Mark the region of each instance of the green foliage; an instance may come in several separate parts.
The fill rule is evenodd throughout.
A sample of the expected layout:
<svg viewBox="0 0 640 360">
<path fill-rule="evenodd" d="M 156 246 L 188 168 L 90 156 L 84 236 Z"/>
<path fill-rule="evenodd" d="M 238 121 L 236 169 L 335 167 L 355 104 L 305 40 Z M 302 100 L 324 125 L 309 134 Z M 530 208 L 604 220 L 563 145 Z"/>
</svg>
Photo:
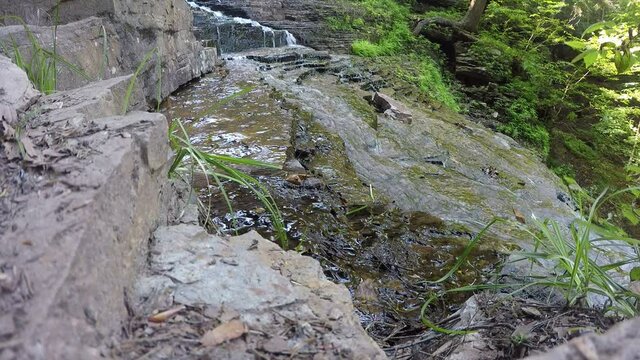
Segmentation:
<svg viewBox="0 0 640 360">
<path fill-rule="evenodd" d="M 282 249 L 288 249 L 288 240 L 281 212 L 269 192 L 258 180 L 247 174 L 234 168 L 235 165 L 258 167 L 265 167 L 279 170 L 279 166 L 254 160 L 213 154 L 197 149 L 191 142 L 187 131 L 179 119 L 174 119 L 169 131 L 169 138 L 171 146 L 176 155 L 169 170 L 169 175 L 182 177 L 199 171 L 206 175 L 206 180 L 213 179 L 220 191 L 231 213 L 233 213 L 232 203 L 224 188 L 224 182 L 233 182 L 251 191 L 262 203 L 269 214 Z M 190 184 L 191 180 L 186 182 Z"/>
<path fill-rule="evenodd" d="M 412 78 L 423 93 L 428 94 L 435 100 L 451 110 L 457 112 L 461 112 L 458 96 L 451 90 L 451 86 L 443 79 L 441 68 L 432 59 L 428 58 L 419 62 L 419 73 L 416 78 Z"/>
<path fill-rule="evenodd" d="M 572 41 L 569 45 L 582 52 L 572 60 L 573 64 L 582 61 L 587 69 L 599 61 L 613 63 L 618 74 L 624 73 L 633 69 L 640 59 L 640 43 L 638 37 L 640 30 L 640 3 L 636 0 L 628 0 L 619 2 L 617 11 L 607 13 L 604 20 L 593 24 L 584 30 L 581 36 L 584 41 Z"/>
<path fill-rule="evenodd" d="M 525 99 L 516 99 L 507 106 L 506 111 L 506 115 L 510 120 L 508 123 L 498 126 L 498 130 L 512 137 L 520 140 L 535 148 L 545 159 L 548 155 L 550 150 L 550 138 L 548 130 L 543 126 L 537 123 L 537 112 L 530 102 Z"/>
<path fill-rule="evenodd" d="M 365 20 L 360 17 L 354 17 L 348 14 L 341 17 L 334 17 L 332 16 L 325 19 L 329 26 L 332 31 L 356 31 L 365 27 Z"/>
<path fill-rule="evenodd" d="M 398 57 L 387 62 L 397 64 L 393 75 L 415 86 L 424 97 L 443 105 L 447 108 L 457 112 L 461 110 L 458 99 L 449 82 L 443 75 L 443 69 L 433 57 L 434 51 L 433 45 L 424 39 L 418 39 L 414 37 L 409 26 L 411 22 L 411 14 L 408 6 L 392 0 L 352 0 L 351 2 L 357 11 L 356 14 L 344 15 L 342 19 L 331 18 L 327 19 L 329 26 L 335 29 L 356 30 L 361 38 L 352 43 L 352 52 L 356 55 L 369 58 L 388 57 Z M 406 59 L 412 64 L 407 66 Z"/>
<path fill-rule="evenodd" d="M 367 10 L 368 16 L 375 19 L 368 23 L 369 27 L 362 26 L 367 33 L 367 39 L 356 40 L 351 47 L 354 54 L 367 57 L 394 55 L 401 53 L 413 40 L 413 36 L 407 22 L 406 18 L 408 14 L 404 8 L 396 4 L 396 10 L 382 16 L 377 12 L 372 12 Z M 372 0 L 367 3 L 373 3 L 376 2 Z M 386 4 L 390 1 L 382 1 Z"/>
<path fill-rule="evenodd" d="M 468 53 L 472 56 L 475 61 L 483 65 L 496 81 L 503 81 L 510 78 L 512 74 L 512 65 L 517 56 L 517 51 L 498 38 L 484 31 L 479 37 L 477 42 L 473 43 L 470 48 Z"/>
<path fill-rule="evenodd" d="M 57 53 L 57 25 L 53 27 L 53 46 L 51 50 L 44 48 L 26 23 L 20 17 L 12 16 L 0 16 L 0 21 L 10 20 L 16 21 L 22 25 L 25 31 L 30 47 L 28 53 L 23 53 L 16 40 L 12 38 L 10 44 L 0 43 L 0 47 L 5 54 L 9 55 L 14 63 L 26 73 L 29 79 L 34 85 L 39 90 L 45 94 L 50 94 L 56 91 L 58 71 L 58 63 L 74 73 L 86 79 L 90 79 L 80 68 L 66 60 Z"/>
<path fill-rule="evenodd" d="M 640 244 L 639 240 L 627 237 L 620 229 L 612 229 L 597 225 L 597 213 L 602 206 L 617 197 L 640 189 L 636 187 L 615 192 L 610 195 L 604 192 L 596 199 L 584 217 L 573 222 L 567 230 L 552 220 L 539 221 L 533 218 L 533 230 L 521 224 L 516 225 L 530 235 L 534 243 L 532 249 L 514 253 L 514 261 L 528 261 L 532 263 L 530 275 L 523 275 L 521 283 L 498 283 L 476 284 L 445 290 L 438 293 L 430 294 L 421 309 L 421 319 L 428 328 L 447 334 L 464 335 L 473 331 L 457 329 L 453 330 L 440 327 L 425 315 L 429 305 L 446 294 L 487 290 L 499 290 L 508 289 L 512 295 L 534 286 L 557 289 L 564 295 L 568 305 L 573 306 L 585 302 L 589 306 L 593 295 L 607 298 L 606 309 L 625 317 L 637 316 L 639 310 L 636 305 L 640 296 L 619 283 L 616 274 L 622 272 L 623 266 L 638 262 L 638 257 L 632 250 Z M 428 284 L 440 284 L 452 276 L 465 264 L 473 248 L 477 246 L 484 233 L 488 231 L 496 222 L 506 220 L 494 219 L 489 223 L 469 242 L 462 255 L 457 258 L 453 267 L 441 278 Z M 635 268 L 628 274 L 632 281 L 640 278 L 640 268 Z M 532 270 L 535 263 L 544 273 Z M 627 249 L 621 251 L 613 250 L 620 247 Z"/>
<path fill-rule="evenodd" d="M 144 70 L 148 63 L 154 55 L 158 53 L 158 48 L 154 48 L 147 52 L 141 62 L 138 66 L 131 79 L 126 90 L 123 102 L 122 109 L 122 113 L 123 115 L 127 113 L 130 104 L 130 100 L 132 95 L 135 88 L 135 84 L 140 73 Z M 157 59 L 156 61 L 158 62 L 161 60 Z"/>
<path fill-rule="evenodd" d="M 562 140 L 565 147 L 575 155 L 582 158 L 589 160 L 596 160 L 598 157 L 598 155 L 594 149 L 588 145 L 582 140 L 576 137 L 575 135 L 563 132 L 557 131 L 558 134 Z"/>
</svg>

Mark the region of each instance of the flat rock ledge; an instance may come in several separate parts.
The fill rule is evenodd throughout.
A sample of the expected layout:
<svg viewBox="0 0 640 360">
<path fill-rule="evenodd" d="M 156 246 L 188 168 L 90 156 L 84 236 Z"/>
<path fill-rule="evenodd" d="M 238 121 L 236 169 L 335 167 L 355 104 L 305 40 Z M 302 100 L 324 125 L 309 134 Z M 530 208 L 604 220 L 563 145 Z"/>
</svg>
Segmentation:
<svg viewBox="0 0 640 360">
<path fill-rule="evenodd" d="M 93 83 L 84 87 L 43 97 L 30 110 L 31 117 L 19 140 L 10 126 L 4 122 L 0 131 L 0 184 L 3 195 L 0 199 L 0 359 L 91 359 L 100 357 L 100 347 L 104 340 L 119 331 L 122 323 L 128 316 L 125 305 L 126 289 L 132 285 L 134 275 L 145 267 L 138 259 L 144 259 L 150 232 L 157 227 L 166 179 L 166 166 L 169 154 L 167 140 L 168 124 L 164 115 L 135 111 L 121 117 L 123 95 L 132 77 L 125 76 Z M 145 101 L 139 88 L 131 97 L 131 105 L 137 107 Z M 21 157 L 16 149 L 19 141 L 27 152 Z"/>
<path fill-rule="evenodd" d="M 356 359 L 386 359 L 385 354 L 360 326 L 347 288 L 326 280 L 318 261 L 291 251 L 285 251 L 253 231 L 238 237 L 222 237 L 210 235 L 199 225 L 183 224 L 161 227 L 155 232 L 150 250 L 149 273 L 138 281 L 132 307 L 136 317 L 140 319 L 132 336 L 119 344 L 117 356 L 134 359 L 145 354 L 150 359 L 189 358 L 228 359 L 263 358 Z M 245 329 L 224 342 L 209 347 L 201 343 L 203 334 L 233 323 L 243 325 Z M 183 308 L 182 314 L 161 324 L 154 324 L 146 319 L 155 312 Z M 173 340 L 148 347 L 138 345 L 159 338 L 168 333 L 174 334 Z M 193 312 L 199 313 L 197 322 L 193 317 Z"/>
<path fill-rule="evenodd" d="M 533 356 L 527 359 L 532 360 L 625 360 L 638 359 L 640 355 L 640 318 L 634 318 L 620 323 L 605 333 L 600 335 L 594 334 L 585 335 L 577 338 L 544 354 Z"/>
</svg>

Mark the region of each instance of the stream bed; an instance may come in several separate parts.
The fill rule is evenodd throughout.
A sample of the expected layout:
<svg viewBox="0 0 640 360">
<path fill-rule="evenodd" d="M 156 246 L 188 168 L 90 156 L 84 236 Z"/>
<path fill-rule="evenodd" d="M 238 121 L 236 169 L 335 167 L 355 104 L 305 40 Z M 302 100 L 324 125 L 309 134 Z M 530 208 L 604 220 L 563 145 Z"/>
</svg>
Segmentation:
<svg viewBox="0 0 640 360">
<path fill-rule="evenodd" d="M 283 214 L 290 247 L 319 260 L 327 277 L 338 283 L 343 283 L 350 289 L 363 326 L 382 345 L 393 345 L 422 331 L 424 327 L 419 318 L 419 311 L 428 293 L 441 287 L 427 283 L 447 273 L 474 234 L 462 225 L 448 224 L 440 218 L 424 211 L 404 210 L 396 206 L 389 197 L 361 178 L 354 168 L 341 137 L 327 129 L 297 103 L 298 99 L 278 89 L 266 79 L 276 67 L 284 72 L 313 70 L 310 74 L 328 74 L 345 69 L 347 58 L 335 58 L 299 46 L 224 56 L 227 62 L 217 73 L 208 75 L 177 92 L 164 103 L 162 109 L 169 119 L 180 118 L 188 129 L 194 146 L 214 153 L 248 158 L 277 164 L 283 167 L 282 172 L 255 168 L 244 169 L 268 186 Z M 211 208 L 212 221 L 218 231 L 229 233 L 242 233 L 254 228 L 266 237 L 274 238 L 269 215 L 250 192 L 232 184 L 226 184 L 226 190 L 233 203 L 233 212 L 229 211 L 216 186 L 206 183 L 202 177 L 194 183 L 200 191 L 200 199 Z M 498 261 L 498 252 L 487 247 L 474 253 L 472 264 L 458 273 L 448 285 L 460 285 L 484 281 Z M 456 297 L 442 311 L 453 311 L 466 297 Z M 365 103 L 371 110 L 370 116 L 377 116 L 375 108 Z M 338 80 L 338 75 L 328 75 Z"/>
</svg>

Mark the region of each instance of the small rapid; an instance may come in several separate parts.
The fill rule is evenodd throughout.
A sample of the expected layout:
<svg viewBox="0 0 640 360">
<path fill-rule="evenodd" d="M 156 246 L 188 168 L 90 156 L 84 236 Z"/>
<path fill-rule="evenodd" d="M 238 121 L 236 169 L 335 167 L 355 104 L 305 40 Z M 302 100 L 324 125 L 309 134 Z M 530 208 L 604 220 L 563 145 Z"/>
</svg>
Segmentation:
<svg viewBox="0 0 640 360">
<path fill-rule="evenodd" d="M 239 52 L 264 47 L 268 47 L 273 48 L 297 45 L 297 40 L 293 34 L 286 30 L 273 29 L 273 28 L 263 25 L 256 21 L 240 17 L 229 16 L 220 11 L 216 11 L 206 6 L 201 5 L 193 1 L 186 1 L 193 8 L 194 18 L 195 32 L 197 39 L 209 44 L 209 45 L 217 47 L 222 54 Z"/>
</svg>

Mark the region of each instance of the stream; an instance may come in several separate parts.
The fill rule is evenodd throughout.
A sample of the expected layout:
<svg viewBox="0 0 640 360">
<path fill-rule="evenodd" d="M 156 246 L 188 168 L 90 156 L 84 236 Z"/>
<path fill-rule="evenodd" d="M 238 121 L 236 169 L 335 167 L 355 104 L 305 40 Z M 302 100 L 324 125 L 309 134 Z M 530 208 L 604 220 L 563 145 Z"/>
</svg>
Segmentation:
<svg viewBox="0 0 640 360">
<path fill-rule="evenodd" d="M 533 154 L 505 136 L 497 134 L 456 114 L 435 111 L 422 104 L 405 103 L 412 120 L 405 122 L 380 111 L 370 100 L 374 92 L 393 87 L 376 70 L 349 56 L 333 55 L 296 45 L 289 33 L 264 27 L 251 21 L 234 19 L 196 5 L 196 23 L 202 25 L 208 18 L 214 25 L 200 29 L 200 36 L 222 46 L 223 67 L 174 93 L 161 107 L 168 119 L 180 118 L 190 133 L 193 144 L 206 151 L 278 164 L 284 170 L 244 169 L 268 186 L 283 214 L 291 248 L 318 259 L 327 277 L 349 287 L 363 327 L 382 347 L 397 344 L 425 330 L 418 315 L 429 291 L 484 282 L 496 269 L 505 252 L 523 244 L 521 232 L 513 225 L 515 214 L 550 216 L 569 224 L 573 210 L 559 190 L 558 181 Z M 228 233 L 241 233 L 254 229 L 269 239 L 274 237 L 270 219 L 261 204 L 245 189 L 229 184 L 225 185 L 234 207 L 231 213 L 217 189 L 201 179 L 194 181 L 202 202 L 209 205 L 216 230 Z M 445 275 L 476 233 L 495 216 L 510 220 L 493 228 L 465 264 L 448 282 L 436 285 L 431 282 Z M 438 308 L 443 312 L 454 311 L 469 295 L 452 297 Z"/>
</svg>

